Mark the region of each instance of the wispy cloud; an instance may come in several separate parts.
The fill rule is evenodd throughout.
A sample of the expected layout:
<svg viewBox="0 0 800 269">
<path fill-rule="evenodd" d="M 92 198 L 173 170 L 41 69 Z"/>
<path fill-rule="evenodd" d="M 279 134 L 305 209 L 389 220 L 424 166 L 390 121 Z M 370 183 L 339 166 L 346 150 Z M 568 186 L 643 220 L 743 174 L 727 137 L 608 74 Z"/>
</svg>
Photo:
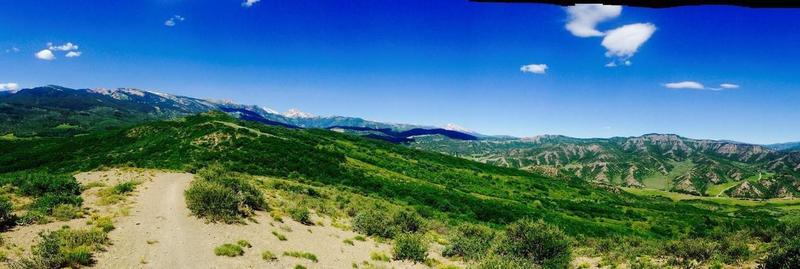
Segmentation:
<svg viewBox="0 0 800 269">
<path fill-rule="evenodd" d="M 47 48 L 41 50 L 35 53 L 36 58 L 43 60 L 51 61 L 56 59 L 55 52 L 66 52 L 65 55 L 68 58 L 73 58 L 81 56 L 82 52 L 78 51 L 79 47 L 78 45 L 71 42 L 66 43 L 61 45 L 56 45 L 49 41 L 46 45 Z"/>
<path fill-rule="evenodd" d="M 168 27 L 172 27 L 176 25 L 179 22 L 181 22 L 185 20 L 185 18 L 179 15 L 174 15 L 165 21 L 164 25 Z"/>
<path fill-rule="evenodd" d="M 693 81 L 684 81 L 682 82 L 676 82 L 668 83 L 664 84 L 665 87 L 671 89 L 683 89 L 702 90 L 706 88 L 703 84 Z"/>
<path fill-rule="evenodd" d="M 55 56 L 51 50 L 47 49 L 43 49 L 35 54 L 35 57 L 42 60 L 50 61 L 55 59 Z"/>
<path fill-rule="evenodd" d="M 255 4 L 261 1 L 262 0 L 245 0 L 241 5 L 244 7 L 248 8 L 253 6 Z"/>
<path fill-rule="evenodd" d="M 11 47 L 7 49 L 5 49 L 5 53 L 15 53 L 20 52 L 20 49 L 16 47 Z"/>
<path fill-rule="evenodd" d="M 574 35 L 580 37 L 593 37 L 606 35 L 604 33 L 596 29 L 597 24 L 617 17 L 621 14 L 622 8 L 621 6 L 611 6 L 599 4 L 586 4 L 584 5 L 578 5 L 567 7 L 566 9 L 569 16 L 569 20 L 565 27 L 570 32 Z"/>
<path fill-rule="evenodd" d="M 663 84 L 665 88 L 672 89 L 697 90 L 720 91 L 726 90 L 737 89 L 741 87 L 737 84 L 727 83 L 720 84 L 718 88 L 711 87 L 707 87 L 699 82 L 693 81 L 684 81 L 680 82 L 675 82 Z"/>
<path fill-rule="evenodd" d="M 48 43 L 48 49 L 52 51 L 72 51 L 77 50 L 79 49 L 78 45 L 74 44 L 70 42 L 66 42 L 68 43 L 58 46 L 54 46 L 53 43 Z"/>
<path fill-rule="evenodd" d="M 549 68 L 547 64 L 528 64 L 530 65 L 525 65 L 520 68 L 520 71 L 524 73 L 543 74 L 545 74 L 547 69 Z"/>
<path fill-rule="evenodd" d="M 0 90 L 3 90 L 14 91 L 19 89 L 19 85 L 16 83 L 11 82 L 7 83 L 0 83 Z"/>
<path fill-rule="evenodd" d="M 69 51 L 65 56 L 65 57 L 70 58 L 78 57 L 82 55 L 82 52 L 78 51 Z"/>
</svg>

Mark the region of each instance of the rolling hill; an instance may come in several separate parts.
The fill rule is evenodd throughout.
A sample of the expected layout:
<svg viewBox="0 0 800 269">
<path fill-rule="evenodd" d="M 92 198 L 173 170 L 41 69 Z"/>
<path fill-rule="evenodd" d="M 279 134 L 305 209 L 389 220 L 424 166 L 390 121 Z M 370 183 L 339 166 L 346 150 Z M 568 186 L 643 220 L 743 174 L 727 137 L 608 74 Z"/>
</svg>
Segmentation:
<svg viewBox="0 0 800 269">
<path fill-rule="evenodd" d="M 795 153 L 780 152 L 763 146 L 735 142 L 692 139 L 670 134 L 649 134 L 637 137 L 618 137 L 606 139 L 583 139 L 550 135 L 527 138 L 491 138 L 474 141 L 463 141 L 433 137 L 417 140 L 409 145 L 415 148 L 435 151 L 501 166 L 518 168 L 547 174 L 574 177 L 597 184 L 665 190 L 697 195 L 753 198 L 794 197 L 800 194 L 800 164 Z"/>
</svg>

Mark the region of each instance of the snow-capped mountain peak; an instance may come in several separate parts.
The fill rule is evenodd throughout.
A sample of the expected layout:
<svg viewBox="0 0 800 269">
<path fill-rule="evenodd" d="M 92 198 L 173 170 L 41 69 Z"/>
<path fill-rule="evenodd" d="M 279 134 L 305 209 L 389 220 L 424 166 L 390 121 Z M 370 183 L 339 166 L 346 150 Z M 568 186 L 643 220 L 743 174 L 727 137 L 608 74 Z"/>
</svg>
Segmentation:
<svg viewBox="0 0 800 269">
<path fill-rule="evenodd" d="M 282 114 L 286 117 L 293 118 L 313 118 L 316 116 L 315 115 L 305 112 L 299 110 L 294 108 L 293 108 Z"/>
<path fill-rule="evenodd" d="M 446 130 L 462 132 L 467 133 L 473 132 L 471 130 L 466 128 L 452 123 L 449 123 L 442 127 L 442 128 Z"/>
</svg>

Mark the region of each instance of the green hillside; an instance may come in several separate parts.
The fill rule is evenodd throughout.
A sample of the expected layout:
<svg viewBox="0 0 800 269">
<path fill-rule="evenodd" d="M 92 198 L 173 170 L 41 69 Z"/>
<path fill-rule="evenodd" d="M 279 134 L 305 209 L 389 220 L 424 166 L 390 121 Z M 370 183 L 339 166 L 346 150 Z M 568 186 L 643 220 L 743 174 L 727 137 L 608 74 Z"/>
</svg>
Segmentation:
<svg viewBox="0 0 800 269">
<path fill-rule="evenodd" d="M 788 211 L 780 205 L 731 206 L 711 201 L 675 201 L 657 196 L 637 196 L 614 188 L 600 189 L 589 187 L 581 181 L 560 180 L 521 170 L 499 167 L 450 156 L 324 130 L 306 130 L 290 129 L 237 120 L 223 113 L 209 113 L 171 121 L 154 122 L 123 129 L 66 138 L 49 138 L 18 140 L 0 140 L 0 178 L 11 179 L 30 173 L 66 174 L 112 166 L 125 166 L 194 171 L 218 162 L 228 170 L 244 174 L 282 178 L 314 188 L 321 188 L 371 197 L 399 206 L 410 208 L 427 218 L 451 225 L 467 222 L 498 228 L 521 218 L 541 219 L 560 228 L 573 238 L 575 245 L 591 247 L 607 239 L 657 243 L 686 238 L 719 236 L 729 231 L 751 231 L 755 234 L 768 233 Z M 20 181 L 5 180 L 13 185 Z"/>
<path fill-rule="evenodd" d="M 692 139 L 670 134 L 649 134 L 635 137 L 593 138 L 585 139 L 548 135 L 529 138 L 491 138 L 475 141 L 463 141 L 434 137 L 419 138 L 408 145 L 414 148 L 439 152 L 505 167 L 510 167 L 568 177 L 574 177 L 595 184 L 664 190 L 700 196 L 715 194 L 728 189 L 725 194 L 732 197 L 765 199 L 784 197 L 795 197 L 800 194 L 800 161 L 790 153 L 775 151 L 763 146 L 726 141 Z M 758 178 L 758 174 L 767 172 L 773 173 L 779 176 Z M 740 185 L 748 180 L 748 184 Z"/>
</svg>

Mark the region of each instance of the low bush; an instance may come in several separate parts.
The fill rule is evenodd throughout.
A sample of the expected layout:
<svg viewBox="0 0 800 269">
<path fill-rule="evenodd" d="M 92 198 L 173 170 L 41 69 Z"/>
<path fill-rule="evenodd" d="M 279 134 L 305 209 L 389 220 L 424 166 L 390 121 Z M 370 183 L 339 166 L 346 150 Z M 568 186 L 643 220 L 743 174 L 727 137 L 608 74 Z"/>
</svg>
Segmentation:
<svg viewBox="0 0 800 269">
<path fill-rule="evenodd" d="M 313 225 L 308 208 L 299 206 L 295 207 L 293 207 L 288 210 L 288 212 L 292 219 L 305 225 Z"/>
<path fill-rule="evenodd" d="M 236 244 L 232 244 L 226 243 L 215 248 L 214 251 L 215 255 L 220 256 L 234 257 L 238 256 L 242 256 L 244 253 L 244 251 L 241 246 L 240 246 Z"/>
<path fill-rule="evenodd" d="M 414 234 L 404 233 L 396 236 L 394 240 L 393 253 L 394 260 L 408 260 L 416 262 L 424 262 L 427 257 L 428 245 L 421 234 Z"/>
<path fill-rule="evenodd" d="M 379 236 L 387 238 L 391 238 L 394 234 L 389 216 L 384 211 L 377 209 L 368 209 L 360 212 L 352 219 L 352 226 L 355 231 L 370 236 Z"/>
<path fill-rule="evenodd" d="M 242 217 L 250 216 L 253 210 L 265 210 L 267 206 L 261 191 L 246 179 L 224 171 L 219 165 L 214 165 L 207 168 L 202 169 L 198 174 L 200 178 L 194 181 L 186 191 L 185 195 L 188 208 L 197 216 L 205 218 L 211 221 L 219 221 L 229 223 L 240 221 Z"/>
<path fill-rule="evenodd" d="M 315 254 L 307 252 L 297 251 L 290 251 L 282 253 L 284 256 L 288 256 L 297 258 L 301 258 L 309 260 L 314 262 L 318 262 L 318 260 Z"/>
<path fill-rule="evenodd" d="M 386 262 L 390 261 L 390 259 L 387 255 L 382 252 L 374 252 L 370 253 L 370 259 L 374 261 L 382 261 Z"/>
<path fill-rule="evenodd" d="M 121 183 L 120 183 L 114 186 L 113 189 L 115 193 L 120 194 L 124 194 L 129 193 L 135 190 L 136 186 L 140 183 L 133 181 L 129 181 Z"/>
<path fill-rule="evenodd" d="M 422 231 L 424 224 L 422 219 L 417 213 L 410 211 L 403 210 L 399 211 L 392 215 L 392 224 L 398 232 L 413 233 Z"/>
<path fill-rule="evenodd" d="M 263 251 L 261 256 L 263 260 L 268 261 L 273 261 L 277 260 L 277 256 L 270 251 L 266 250 L 268 251 Z"/>
<path fill-rule="evenodd" d="M 489 255 L 481 259 L 479 263 L 478 263 L 473 266 L 468 267 L 468 269 L 528 269 L 537 268 L 537 266 L 528 261 L 524 259 L 505 256 L 497 255 Z"/>
<path fill-rule="evenodd" d="M 568 266 L 571 258 L 571 249 L 568 237 L 559 229 L 555 226 L 549 225 L 540 220 L 536 221 L 529 219 L 522 219 L 509 224 L 506 228 L 506 232 L 501 238 L 496 247 L 497 254 L 508 257 L 522 259 L 532 263 L 540 265 L 546 268 L 564 268 Z"/>
<path fill-rule="evenodd" d="M 13 213 L 13 206 L 9 199 L 4 196 L 0 196 L 0 231 L 2 231 L 13 225 L 16 219 L 15 215 Z"/>
<path fill-rule="evenodd" d="M 93 252 L 100 250 L 108 243 L 107 234 L 99 229 L 77 230 L 66 228 L 63 229 L 39 234 L 40 240 L 32 249 L 31 256 L 9 264 L 9 268 L 57 268 L 70 267 L 75 268 L 83 266 L 88 266 L 94 263 L 93 256 Z"/>
<path fill-rule="evenodd" d="M 478 260 L 482 258 L 488 253 L 495 236 L 494 231 L 489 228 L 483 226 L 472 224 L 464 224 L 455 228 L 450 237 L 449 242 L 443 251 L 443 256 L 460 256 L 470 260 Z"/>
<path fill-rule="evenodd" d="M 800 268 L 800 219 L 793 219 L 781 224 L 775 238 L 768 248 L 767 256 L 761 260 L 761 267 L 767 269 Z"/>
<path fill-rule="evenodd" d="M 109 232 L 115 229 L 112 218 L 109 216 L 102 216 L 93 215 L 91 219 L 91 224 L 95 227 L 105 232 Z"/>
<path fill-rule="evenodd" d="M 52 216 L 57 219 L 61 221 L 65 221 L 80 217 L 82 216 L 82 212 L 80 208 L 74 205 L 68 204 L 61 204 L 54 207 L 52 211 Z"/>
<path fill-rule="evenodd" d="M 245 240 L 238 240 L 236 244 L 244 248 L 251 248 L 252 246 L 249 241 Z"/>
<path fill-rule="evenodd" d="M 281 241 L 287 241 L 287 240 L 286 236 L 282 234 L 277 232 L 278 231 L 272 231 L 272 233 L 275 237 Z"/>
<path fill-rule="evenodd" d="M 240 214 L 238 206 L 239 202 L 237 197 L 234 191 L 218 183 L 199 180 L 195 180 L 185 192 L 185 197 L 188 207 L 192 213 L 200 217 L 203 217 L 212 221 L 220 221 L 230 223 L 239 220 Z"/>
</svg>

